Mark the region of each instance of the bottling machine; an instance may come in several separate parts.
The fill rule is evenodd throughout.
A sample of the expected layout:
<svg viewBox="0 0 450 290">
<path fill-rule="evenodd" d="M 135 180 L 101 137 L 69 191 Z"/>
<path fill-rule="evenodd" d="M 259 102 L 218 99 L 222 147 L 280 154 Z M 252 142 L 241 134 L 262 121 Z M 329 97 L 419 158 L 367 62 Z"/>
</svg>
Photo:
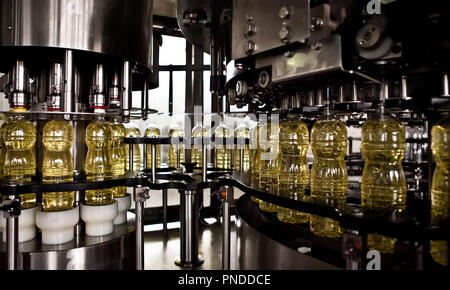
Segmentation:
<svg viewBox="0 0 450 290">
<path fill-rule="evenodd" d="M 2 85 L 11 110 L 1 113 L 2 178 L 0 187 L 2 216 L 0 226 L 3 233 L 0 256 L 2 269 L 144 269 L 143 225 L 144 203 L 152 190 L 177 189 L 180 195 L 180 255 L 175 264 L 185 268 L 200 266 L 205 258 L 198 251 L 200 192 L 209 188 L 220 202 L 222 217 L 222 269 L 231 269 L 231 247 L 236 247 L 236 269 L 448 269 L 449 250 L 448 191 L 442 186 L 448 185 L 448 165 L 444 154 L 449 142 L 447 133 L 435 133 L 443 139 L 432 141 L 433 129 L 449 116 L 450 108 L 448 73 L 450 51 L 449 16 L 444 1 L 421 2 L 401 0 L 382 1 L 328 0 L 177 0 L 178 27 L 189 42 L 211 56 L 211 88 L 213 113 L 235 116 L 229 106 L 248 107 L 246 112 L 259 126 L 270 118 L 272 131 L 279 119 L 301 122 L 314 151 L 324 143 L 330 144 L 345 135 L 333 135 L 338 129 L 362 132 L 342 139 L 339 156 L 339 171 L 345 172 L 345 195 L 340 200 L 317 198 L 313 184 L 317 174 L 304 184 L 303 194 L 280 195 L 276 183 L 264 187 L 254 177 L 254 158 L 245 156 L 260 150 L 262 138 L 284 142 L 260 129 L 255 142 L 255 135 L 243 130 L 232 133 L 215 124 L 216 134 L 208 137 L 189 127 L 184 133 L 166 137 L 157 135 L 121 137 L 128 148 L 128 171 L 118 176 L 107 176 L 104 164 L 97 163 L 95 179 L 88 165 L 93 144 L 100 147 L 109 135 L 106 123 L 128 123 L 132 118 L 145 119 L 154 111 L 148 106 L 148 90 L 158 87 L 158 38 L 153 36 L 153 1 L 1 0 L 0 42 Z M 372 145 L 369 135 L 383 143 L 388 139 L 397 163 L 379 166 L 395 166 L 390 175 L 402 176 L 405 190 L 383 189 L 384 193 L 403 205 L 396 207 L 366 208 L 368 187 L 378 187 L 379 183 L 365 181 L 371 154 L 361 154 L 356 142 L 362 141 L 363 152 Z M 43 171 L 48 146 L 48 123 L 54 120 L 69 123 L 74 141 L 61 141 L 61 134 L 50 134 L 58 148 L 71 143 L 73 179 L 48 182 Z M 305 223 L 280 222 L 279 210 L 323 220 L 339 232 L 335 237 L 319 235 Z M 49 194 L 73 192 L 73 206 L 64 211 L 44 211 Z M 98 194 L 120 186 L 134 189 L 132 194 L 93 206 L 88 203 Z M 157 168 L 159 145 L 176 146 L 174 168 Z M 26 154 L 32 173 L 11 170 L 13 150 Z M 373 112 L 396 128 L 384 133 L 367 130 Z M 328 130 L 329 138 L 317 138 L 320 120 L 332 120 L 336 126 Z M 143 149 L 143 170 L 134 170 L 135 144 Z M 142 108 L 132 107 L 132 91 L 143 91 Z M 231 243 L 231 215 L 236 214 L 237 244 Z M 436 202 L 434 175 L 440 175 L 442 198 Z M 318 165 L 301 160 L 306 172 L 317 170 Z M 209 150 L 216 155 L 215 166 L 208 166 Z M 133 200 L 135 218 L 125 218 Z M 433 208 L 437 203 L 444 207 L 437 219 Z M 372 251 L 387 243 L 391 245 L 389 251 Z M 235 201 L 234 189 L 246 193 Z M 260 171 L 266 170 L 275 163 L 268 162 Z"/>
</svg>

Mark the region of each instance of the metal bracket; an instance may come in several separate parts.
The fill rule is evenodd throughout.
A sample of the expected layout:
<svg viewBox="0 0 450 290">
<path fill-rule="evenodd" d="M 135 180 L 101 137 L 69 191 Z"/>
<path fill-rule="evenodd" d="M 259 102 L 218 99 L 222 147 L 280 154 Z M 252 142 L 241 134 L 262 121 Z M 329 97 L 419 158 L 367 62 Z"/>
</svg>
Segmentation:
<svg viewBox="0 0 450 290">
<path fill-rule="evenodd" d="M 20 200 L 15 198 L 13 199 L 7 199 L 1 204 L 0 209 L 0 210 L 4 212 L 3 215 L 4 218 L 12 218 L 19 217 L 21 213 L 21 209 Z"/>
<path fill-rule="evenodd" d="M 145 187 L 136 187 L 134 191 L 135 194 L 134 198 L 135 202 L 144 202 L 148 199 L 150 198 L 150 189 Z"/>
</svg>

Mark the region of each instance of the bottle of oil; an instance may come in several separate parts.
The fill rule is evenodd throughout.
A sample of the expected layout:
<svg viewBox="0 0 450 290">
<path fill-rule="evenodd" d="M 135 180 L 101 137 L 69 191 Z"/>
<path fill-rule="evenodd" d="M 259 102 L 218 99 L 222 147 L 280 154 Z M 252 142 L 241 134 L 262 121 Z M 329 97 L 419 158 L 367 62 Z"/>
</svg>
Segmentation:
<svg viewBox="0 0 450 290">
<path fill-rule="evenodd" d="M 43 136 L 44 154 L 42 172 L 43 178 L 43 182 L 52 183 L 58 183 L 73 181 L 73 160 L 71 152 L 71 149 L 73 141 L 73 129 L 69 121 L 62 119 L 55 119 L 47 122 L 43 129 Z M 74 205 L 75 192 L 71 191 L 66 192 L 51 192 L 43 193 L 42 198 L 42 211 L 46 212 L 63 211 L 72 209 Z"/>
<path fill-rule="evenodd" d="M 250 133 L 250 163 L 252 179 L 256 181 L 257 182 L 259 182 L 260 157 L 260 155 L 259 132 L 261 127 L 261 123 L 257 123 L 255 127 L 253 127 Z"/>
<path fill-rule="evenodd" d="M 243 154 L 243 167 L 240 172 L 248 172 L 250 169 L 250 153 L 249 144 L 244 145 L 241 144 L 236 146 L 235 155 L 235 164 L 234 166 L 237 171 L 240 167 L 240 149 L 243 145 L 244 147 Z M 240 125 L 235 129 L 235 137 L 238 138 L 242 138 L 249 139 L 250 137 L 250 130 L 244 123 Z"/>
<path fill-rule="evenodd" d="M 226 146 L 226 141 L 222 140 L 222 144 L 218 145 L 215 146 L 215 153 L 216 167 L 222 169 L 231 169 L 231 149 Z M 222 122 L 216 129 L 214 133 L 215 138 L 226 138 L 230 137 L 230 133 L 228 127 Z"/>
<path fill-rule="evenodd" d="M 255 182 L 255 184 L 259 184 L 260 160 L 260 156 L 259 135 L 259 131 L 261 127 L 261 123 L 257 123 L 256 126 L 254 126 L 250 132 L 250 144 L 249 148 L 250 152 L 250 160 L 251 176 L 252 182 Z M 260 200 L 252 196 L 251 200 L 256 203 L 259 204 Z"/>
<path fill-rule="evenodd" d="M 324 116 L 314 124 L 311 133 L 311 146 L 314 156 L 314 161 L 311 173 L 311 196 L 319 200 L 327 202 L 334 201 L 337 206 L 345 201 L 348 190 L 348 179 L 347 170 L 345 162 L 345 156 L 348 144 L 347 133 L 347 129 L 344 123 L 334 117 L 328 107 L 325 112 Z M 310 219 L 310 229 L 316 235 L 333 238 L 342 236 L 342 230 L 338 222 L 331 219 L 316 216 L 312 215 Z"/>
<path fill-rule="evenodd" d="M 0 129 L 0 178 L 3 178 L 4 176 L 4 165 L 6 150 L 4 141 L 3 136 L 3 131 L 4 127 L 6 124 L 6 122 L 2 121 L 0 121 L 1 122 Z"/>
<path fill-rule="evenodd" d="M 140 170 L 141 160 L 141 155 L 140 148 L 139 144 L 133 144 L 133 171 L 138 171 Z M 126 137 L 134 137 L 136 138 L 141 137 L 141 132 L 139 128 L 134 124 L 133 123 L 129 123 L 125 126 L 126 130 Z M 130 170 L 129 167 L 129 144 L 125 144 L 126 166 L 126 170 Z"/>
<path fill-rule="evenodd" d="M 376 113 L 372 115 L 362 128 L 362 152 L 365 159 L 365 164 L 362 177 L 361 189 L 363 210 L 377 211 L 402 210 L 406 209 L 406 181 L 401 161 L 402 162 L 405 152 L 405 137 L 406 133 L 405 129 L 399 121 L 395 119 L 385 112 L 384 105 L 380 105 Z M 372 250 L 377 250 L 383 253 L 393 253 L 396 239 L 391 238 L 376 234 L 370 234 L 368 237 L 368 247 Z"/>
<path fill-rule="evenodd" d="M 194 144 L 192 147 L 191 159 L 192 163 L 197 163 L 196 167 L 202 167 L 203 157 L 203 146 L 198 144 Z M 195 138 L 201 138 L 205 137 L 207 132 L 206 128 L 202 126 L 201 122 L 197 122 L 195 127 L 192 130 L 192 137 Z"/>
<path fill-rule="evenodd" d="M 151 123 L 147 128 L 144 133 L 144 136 L 147 137 L 153 138 L 157 138 L 161 137 L 161 131 L 157 126 L 156 124 Z M 152 167 L 151 159 L 152 157 L 151 145 L 146 145 L 147 147 L 147 165 L 148 169 L 151 169 Z M 159 168 L 161 163 L 161 157 L 160 146 L 156 144 L 156 168 Z"/>
<path fill-rule="evenodd" d="M 435 224 L 447 219 L 449 218 L 450 205 L 449 201 L 450 193 L 450 124 L 450 118 L 448 118 L 440 124 L 436 125 L 432 128 L 432 142 L 431 146 L 434 157 L 436 161 L 436 167 L 433 176 L 431 194 L 431 204 L 432 223 Z M 448 266 L 448 251 L 449 241 L 430 241 L 430 253 L 434 261 L 444 266 Z"/>
<path fill-rule="evenodd" d="M 260 188 L 272 194 L 277 195 L 279 194 L 279 173 L 280 169 L 279 126 L 272 124 L 262 124 L 260 134 L 260 163 L 259 182 Z M 276 205 L 260 200 L 259 202 L 259 206 L 262 211 L 271 212 L 277 212 L 278 208 Z M 267 133 L 268 134 L 262 134 L 265 128 Z"/>
<path fill-rule="evenodd" d="M 85 166 L 85 170 L 87 175 L 87 179 L 91 181 L 101 181 L 112 176 L 112 166 L 110 149 L 111 150 L 113 132 L 110 124 L 100 117 L 96 120 L 90 123 L 86 129 L 86 144 L 88 149 Z M 94 190 L 87 190 L 85 196 L 86 205 L 91 206 L 95 206 L 108 205 L 114 203 L 113 194 L 112 189 L 98 189 Z"/>
<path fill-rule="evenodd" d="M 304 196 L 306 191 L 309 186 L 309 170 L 306 155 L 309 145 L 309 130 L 305 124 L 290 114 L 286 120 L 281 122 L 280 127 L 280 164 L 279 181 L 280 195 L 296 200 Z M 280 221 L 287 223 L 296 223 L 301 224 L 309 222 L 309 215 L 301 212 L 279 207 L 277 216 Z"/>
<path fill-rule="evenodd" d="M 182 162 L 184 162 L 184 145 L 178 144 L 173 144 L 169 146 L 169 157 L 168 166 L 171 168 L 178 168 L 177 159 L 177 155 L 179 154 L 180 163 L 180 167 Z M 169 138 L 173 138 L 184 137 L 184 132 L 180 125 L 176 124 L 177 125 L 174 125 L 169 128 L 169 132 L 168 134 Z"/>
<path fill-rule="evenodd" d="M 20 184 L 24 182 L 30 182 L 32 176 L 34 176 L 36 172 L 36 165 L 35 158 L 33 158 L 33 152 L 35 148 L 36 138 L 36 128 L 34 124 L 21 115 L 13 116 L 3 127 L 3 138 L 6 150 L 4 166 L 4 171 L 5 179 L 11 183 Z M 21 206 L 22 210 L 36 207 L 36 195 L 33 193 L 20 194 L 21 200 Z"/>
<path fill-rule="evenodd" d="M 126 134 L 126 130 L 123 124 L 119 123 L 116 119 L 114 123 L 110 124 L 112 132 L 112 139 L 110 155 L 111 155 L 112 171 L 112 176 L 117 177 L 123 176 L 126 172 L 126 160 L 124 144 L 124 139 Z M 125 197 L 127 194 L 127 188 L 124 186 L 120 186 L 112 188 L 113 197 L 116 198 Z"/>
</svg>

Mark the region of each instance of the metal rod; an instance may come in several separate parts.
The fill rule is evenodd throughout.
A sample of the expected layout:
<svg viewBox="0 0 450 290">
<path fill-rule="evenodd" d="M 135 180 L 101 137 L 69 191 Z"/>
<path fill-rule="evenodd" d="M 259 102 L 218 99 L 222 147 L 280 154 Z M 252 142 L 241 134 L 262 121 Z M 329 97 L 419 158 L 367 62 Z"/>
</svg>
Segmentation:
<svg viewBox="0 0 450 290">
<path fill-rule="evenodd" d="M 134 172 L 134 161 L 133 163 L 134 154 L 133 149 L 134 151 L 134 144 L 130 144 L 128 145 L 129 147 L 129 171 Z"/>
<path fill-rule="evenodd" d="M 162 195 L 163 211 L 163 231 L 164 237 L 167 237 L 167 232 L 168 234 L 167 227 L 167 216 L 168 202 L 167 197 L 168 199 L 168 191 L 167 189 L 163 189 Z"/>
<path fill-rule="evenodd" d="M 123 115 L 125 121 L 129 120 L 130 115 L 130 111 L 132 107 L 132 85 L 131 70 L 131 66 L 129 61 L 125 60 L 123 63 L 122 78 L 122 92 L 121 103 L 122 117 Z"/>
<path fill-rule="evenodd" d="M 151 154 L 152 154 L 151 158 L 151 162 L 152 182 L 155 183 L 156 181 L 156 157 L 157 159 L 156 152 L 156 144 L 151 144 Z"/>
<path fill-rule="evenodd" d="M 181 156 L 180 145 L 178 144 L 176 145 L 177 155 L 177 160 L 176 167 L 177 169 L 181 168 L 180 161 L 181 163 Z"/>
<path fill-rule="evenodd" d="M 203 259 L 198 254 L 198 231 L 199 223 L 198 200 L 198 196 L 196 191 L 191 191 L 187 190 L 185 191 L 181 191 L 180 206 L 180 219 L 181 227 L 180 250 L 180 259 L 176 260 L 176 264 L 183 267 L 191 267 L 203 263 Z"/>
<path fill-rule="evenodd" d="M 143 144 L 143 157 L 144 155 L 143 162 L 143 166 L 144 170 L 148 170 L 148 166 L 147 153 L 147 148 L 148 150 L 147 146 L 149 145 Z"/>
<path fill-rule="evenodd" d="M 144 236 L 143 238 L 144 232 L 143 222 L 144 208 L 144 203 L 138 195 L 137 188 L 134 188 L 135 206 L 135 210 L 136 214 L 135 218 L 136 228 L 136 270 L 144 270 Z"/>
<path fill-rule="evenodd" d="M 242 172 L 244 171 L 244 147 L 242 144 L 239 150 L 239 171 Z"/>
<path fill-rule="evenodd" d="M 230 270 L 230 236 L 231 232 L 230 225 L 230 203 L 226 198 L 223 203 L 223 214 L 222 219 L 223 217 L 222 236 L 222 269 L 225 270 Z"/>
<path fill-rule="evenodd" d="M 64 105 L 64 112 L 73 112 L 74 107 L 72 103 L 74 99 L 74 95 L 73 66 L 73 51 L 71 50 L 66 50 L 65 54 L 64 65 L 64 77 L 65 81 L 64 98 L 63 107 Z"/>
<path fill-rule="evenodd" d="M 18 240 L 18 234 L 19 218 L 17 217 L 7 217 L 6 220 L 6 235 L 7 245 L 6 243 L 7 251 L 7 269 L 10 270 L 16 270 L 17 266 L 17 262 Z"/>
<path fill-rule="evenodd" d="M 448 75 L 449 74 L 445 73 L 443 75 L 443 95 L 445 96 L 449 96 L 450 92 L 449 87 L 449 82 Z"/>
<path fill-rule="evenodd" d="M 208 146 L 204 145 L 202 147 L 202 179 L 205 183 L 207 180 L 207 147 Z"/>
</svg>

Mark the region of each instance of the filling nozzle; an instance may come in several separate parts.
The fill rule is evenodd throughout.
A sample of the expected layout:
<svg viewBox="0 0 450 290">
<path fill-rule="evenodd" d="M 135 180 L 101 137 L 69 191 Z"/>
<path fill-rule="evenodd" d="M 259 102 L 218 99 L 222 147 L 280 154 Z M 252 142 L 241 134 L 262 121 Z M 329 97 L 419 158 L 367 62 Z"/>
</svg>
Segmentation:
<svg viewBox="0 0 450 290">
<path fill-rule="evenodd" d="M 53 63 L 50 68 L 49 81 L 48 93 L 47 98 L 47 111 L 61 111 L 62 105 L 62 98 L 64 82 L 63 71 L 63 65 L 59 63 Z"/>
<path fill-rule="evenodd" d="M 120 75 L 118 71 L 119 70 L 115 70 L 109 87 L 109 103 L 110 107 L 119 108 L 120 108 L 121 103 L 120 96 L 120 88 L 121 84 Z"/>
<path fill-rule="evenodd" d="M 104 110 L 108 108 L 107 101 L 107 96 L 106 73 L 105 68 L 103 64 L 97 64 L 95 68 L 93 76 L 93 80 L 91 88 L 90 99 L 90 108 L 95 110 L 100 109 Z"/>
<path fill-rule="evenodd" d="M 8 96 L 10 107 L 12 111 L 27 111 L 30 107 L 30 98 L 29 81 L 28 70 L 26 66 L 24 61 L 18 60 L 14 64 L 12 70 L 9 75 L 10 79 L 10 84 Z"/>
</svg>

